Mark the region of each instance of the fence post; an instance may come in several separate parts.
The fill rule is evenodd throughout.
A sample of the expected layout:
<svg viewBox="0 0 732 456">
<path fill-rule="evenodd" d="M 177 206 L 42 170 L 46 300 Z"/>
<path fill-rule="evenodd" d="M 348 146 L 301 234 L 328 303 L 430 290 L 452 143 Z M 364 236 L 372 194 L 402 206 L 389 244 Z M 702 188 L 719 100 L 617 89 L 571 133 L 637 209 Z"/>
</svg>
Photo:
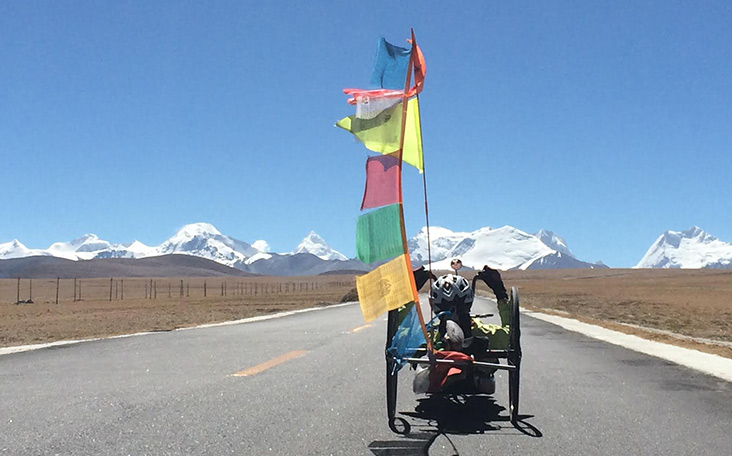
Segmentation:
<svg viewBox="0 0 732 456">
<path fill-rule="evenodd" d="M 32 302 L 33 302 L 32 297 L 32 279 L 33 278 L 29 279 L 29 301 Z"/>
<path fill-rule="evenodd" d="M 82 282 L 80 279 L 78 282 L 79 289 L 78 296 L 78 300 L 81 301 L 82 301 Z"/>
<path fill-rule="evenodd" d="M 180 283 L 180 296 L 182 299 L 183 295 L 183 281 L 181 278 Z"/>
<path fill-rule="evenodd" d="M 59 294 L 59 289 L 60 277 L 57 277 L 56 290 L 56 296 L 55 303 L 57 306 L 58 302 Z"/>
<path fill-rule="evenodd" d="M 120 288 L 120 299 L 123 300 L 124 298 L 124 281 L 125 280 L 121 279 Z"/>
<path fill-rule="evenodd" d="M 208 296 L 207 295 L 207 284 L 205 280 L 204 282 L 204 297 Z"/>
<path fill-rule="evenodd" d="M 16 304 L 19 304 L 20 302 L 20 277 L 18 277 L 17 282 L 17 295 Z"/>
<path fill-rule="evenodd" d="M 112 299 L 113 283 L 113 278 L 110 278 L 109 293 L 109 300 L 111 303 Z"/>
<path fill-rule="evenodd" d="M 74 292 L 73 301 L 76 302 L 77 298 L 77 279 L 75 276 L 74 281 Z"/>
</svg>

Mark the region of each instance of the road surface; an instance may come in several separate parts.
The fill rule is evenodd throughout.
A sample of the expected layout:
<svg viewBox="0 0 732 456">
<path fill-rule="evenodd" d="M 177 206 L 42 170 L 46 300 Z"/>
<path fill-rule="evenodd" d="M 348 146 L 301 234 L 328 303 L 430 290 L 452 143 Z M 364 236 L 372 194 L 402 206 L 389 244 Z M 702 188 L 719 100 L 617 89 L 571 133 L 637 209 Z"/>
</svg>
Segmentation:
<svg viewBox="0 0 732 456">
<path fill-rule="evenodd" d="M 589 338 L 526 316 L 521 320 L 523 349 L 521 411 L 524 417 L 517 429 L 507 421 L 507 374 L 499 377 L 494 398 L 474 397 L 461 404 L 417 397 L 410 392 L 412 372 L 405 368 L 400 374 L 398 410 L 412 425 L 412 435 L 404 437 L 391 433 L 386 422 L 383 350 L 386 324 L 383 318 L 365 326 L 356 303 L 259 322 L 112 339 L 0 356 L 0 455 L 331 455 L 482 455 L 486 454 L 559 455 L 732 455 L 732 388 L 728 382 L 652 357 Z M 474 310 L 481 312 L 496 310 L 491 302 L 478 297 Z"/>
</svg>

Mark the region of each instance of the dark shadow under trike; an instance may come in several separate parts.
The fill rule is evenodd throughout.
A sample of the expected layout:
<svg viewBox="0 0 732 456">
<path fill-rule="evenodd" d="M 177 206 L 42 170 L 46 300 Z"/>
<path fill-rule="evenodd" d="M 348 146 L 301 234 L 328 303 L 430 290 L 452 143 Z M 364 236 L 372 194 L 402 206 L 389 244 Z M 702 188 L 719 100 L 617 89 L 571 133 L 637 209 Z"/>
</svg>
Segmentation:
<svg viewBox="0 0 732 456">
<path fill-rule="evenodd" d="M 401 360 L 414 365 L 433 366 L 437 364 L 449 364 L 471 373 L 475 368 L 508 370 L 509 402 L 509 419 L 515 426 L 519 418 L 519 401 L 520 367 L 522 354 L 520 343 L 519 295 L 516 287 L 512 287 L 510 293 L 510 300 L 509 345 L 507 349 L 496 350 L 490 348 L 481 353 L 480 360 L 460 361 L 455 360 L 418 357 L 424 355 L 428 351 L 424 348 L 412 357 Z M 396 416 L 398 375 L 398 361 L 389 351 L 389 346 L 398 328 L 398 311 L 393 310 L 388 313 L 387 336 L 386 365 L 386 379 L 387 413 L 390 429 L 394 432 L 400 434 L 409 434 L 411 427 L 408 422 L 402 418 Z M 473 375 L 467 375 L 465 380 L 457 385 L 453 385 L 449 391 L 431 394 L 453 394 L 466 395 L 483 394 L 473 383 Z M 471 317 L 478 318 L 488 315 L 471 315 Z M 497 362 L 491 362 L 482 361 L 487 358 Z M 500 361 L 506 359 L 505 363 Z"/>
</svg>

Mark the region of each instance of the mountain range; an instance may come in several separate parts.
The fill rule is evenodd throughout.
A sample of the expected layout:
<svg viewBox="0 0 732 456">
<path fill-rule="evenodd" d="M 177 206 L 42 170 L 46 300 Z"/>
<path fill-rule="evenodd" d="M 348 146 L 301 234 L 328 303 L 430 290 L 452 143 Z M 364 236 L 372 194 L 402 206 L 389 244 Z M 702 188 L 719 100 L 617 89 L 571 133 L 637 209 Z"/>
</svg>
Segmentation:
<svg viewBox="0 0 732 456">
<path fill-rule="evenodd" d="M 267 275 L 311 275 L 344 271 L 351 273 L 368 271 L 376 265 L 367 265 L 356 259 L 350 259 L 332 248 L 316 232 L 310 232 L 295 249 L 286 253 L 271 253 L 266 241 L 258 240 L 250 244 L 223 234 L 209 223 L 196 223 L 183 226 L 174 236 L 157 246 L 148 246 L 138 241 L 127 244 L 113 244 L 90 233 L 68 242 L 56 242 L 46 249 L 30 249 L 16 239 L 6 243 L 0 243 L 0 260 L 36 256 L 55 257 L 74 261 L 111 258 L 136 259 L 182 254 L 211 260 L 247 273 Z M 430 227 L 430 252 L 427 247 L 427 229 L 423 228 L 407 242 L 413 266 L 425 265 L 430 253 L 434 270 L 448 270 L 451 258 L 459 257 L 466 267 L 477 269 L 486 264 L 501 270 L 555 269 L 560 268 L 607 268 L 602 262 L 591 263 L 577 259 L 561 236 L 546 230 L 531 234 L 509 226 L 498 228 L 485 227 L 471 232 L 455 232 L 443 227 Z M 718 240 L 697 227 L 683 232 L 667 231 L 659 237 L 636 267 L 641 268 L 732 268 L 732 245 Z"/>
<path fill-rule="evenodd" d="M 694 226 L 685 231 L 667 231 L 659 236 L 640 261 L 634 268 L 678 268 L 697 269 L 701 268 L 718 269 L 732 269 L 732 243 L 727 243 L 719 240 L 698 227 Z"/>
<path fill-rule="evenodd" d="M 440 227 L 430 227 L 430 250 L 434 269 L 449 270 L 452 258 L 460 258 L 464 266 L 474 269 L 478 269 L 486 265 L 501 270 L 519 269 L 517 270 L 557 268 L 607 268 L 603 263 L 590 263 L 579 260 L 573 255 L 561 237 L 549 231 L 542 230 L 533 235 L 509 226 L 494 229 L 485 227 L 472 232 L 456 232 Z M 422 228 L 417 235 L 408 241 L 410 257 L 415 265 L 423 265 L 427 263 L 428 256 L 427 228 Z"/>
<path fill-rule="evenodd" d="M 158 246 L 148 246 L 138 241 L 127 244 L 113 244 L 93 234 L 88 234 L 68 242 L 56 242 L 46 249 L 30 249 L 16 239 L 0 245 L 0 260 L 36 256 L 55 257 L 73 261 L 114 258 L 133 259 L 182 254 L 205 258 L 245 272 L 266 275 L 309 275 L 340 271 L 361 272 L 371 270 L 376 265 L 367 265 L 356 259 L 350 259 L 332 248 L 316 232 L 310 232 L 295 249 L 286 253 L 269 253 L 267 241 L 259 240 L 251 244 L 223 234 L 209 223 L 193 223 L 185 226 Z M 592 268 L 606 266 L 581 261 L 575 258 L 562 238 L 550 232 L 542 230 L 534 235 L 507 226 L 496 229 L 487 227 L 471 232 L 456 232 L 440 227 L 431 227 L 432 256 L 434 269 L 449 269 L 449 260 L 454 257 L 461 257 L 465 266 L 479 269 L 484 263 L 500 269 L 563 268 L 569 267 Z M 408 242 L 411 257 L 415 266 L 426 264 L 428 255 L 426 247 L 428 231 L 424 228 Z"/>
<path fill-rule="evenodd" d="M 249 273 L 267 275 L 310 275 L 341 270 L 368 271 L 369 267 L 356 260 L 348 260 L 346 256 L 334 250 L 318 235 L 314 232 L 309 233 L 293 251 L 288 253 L 271 253 L 266 251 L 268 244 L 264 241 L 257 241 L 252 244 L 224 235 L 209 223 L 195 223 L 186 225 L 174 235 L 156 247 L 148 246 L 138 241 L 127 244 L 113 244 L 93 234 L 88 234 L 68 242 L 56 242 L 46 249 L 30 249 L 16 239 L 10 242 L 0 244 L 0 260 L 38 256 L 55 257 L 74 261 L 111 258 L 134 259 L 182 254 L 204 258 Z"/>
</svg>

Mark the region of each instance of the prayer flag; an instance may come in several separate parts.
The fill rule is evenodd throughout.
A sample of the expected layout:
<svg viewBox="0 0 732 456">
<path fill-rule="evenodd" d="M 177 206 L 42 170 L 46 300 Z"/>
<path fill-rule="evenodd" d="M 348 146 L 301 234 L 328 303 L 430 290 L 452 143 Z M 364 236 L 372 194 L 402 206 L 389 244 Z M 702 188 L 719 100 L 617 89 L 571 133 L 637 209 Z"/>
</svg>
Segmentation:
<svg viewBox="0 0 732 456">
<path fill-rule="evenodd" d="M 404 254 L 384 264 L 365 275 L 356 277 L 356 286 L 362 311 L 365 321 L 369 322 L 374 320 L 380 315 L 387 311 L 396 309 L 417 299 L 416 292 L 412 279 L 408 256 Z"/>
<path fill-rule="evenodd" d="M 418 45 L 415 44 L 412 58 L 413 60 L 413 66 L 414 76 L 413 87 L 410 89 L 409 96 L 415 95 L 421 92 L 423 88 L 425 76 L 426 68 L 424 57 Z"/>
<path fill-rule="evenodd" d="M 404 90 L 405 82 L 411 54 L 412 50 L 393 45 L 381 37 L 378 44 L 372 76 L 371 84 L 373 88 L 396 89 Z"/>
<path fill-rule="evenodd" d="M 422 139 L 421 134 L 421 123 L 418 98 L 409 99 L 408 105 L 403 149 L 402 156 L 403 161 L 415 167 L 422 173 L 424 168 L 423 159 Z"/>
<path fill-rule="evenodd" d="M 366 181 L 364 194 L 361 207 L 361 210 L 383 206 L 400 202 L 399 197 L 399 163 L 398 156 L 393 153 L 368 158 L 366 162 Z"/>
<path fill-rule="evenodd" d="M 394 258 L 404 253 L 405 248 L 401 230 L 401 213 L 399 204 L 393 204 L 360 216 L 357 223 L 356 236 L 356 257 L 367 264 L 382 260 Z"/>
<path fill-rule="evenodd" d="M 421 327 L 417 311 L 417 307 L 414 302 L 410 302 L 407 306 L 399 310 L 399 315 L 403 318 L 392 340 L 388 352 L 397 360 L 398 370 L 408 363 L 403 359 L 413 356 L 420 347 L 426 344 L 426 339 Z"/>
<path fill-rule="evenodd" d="M 344 89 L 343 92 L 352 97 L 347 100 L 349 104 L 356 105 L 356 118 L 365 119 L 371 119 L 377 116 L 380 112 L 392 107 L 404 99 L 404 93 L 400 90 L 389 90 L 381 89 L 373 90 L 351 89 Z"/>
<path fill-rule="evenodd" d="M 372 119 L 360 119 L 355 116 L 351 116 L 341 119 L 335 125 L 350 132 L 357 138 L 370 150 L 384 154 L 399 151 L 403 101 L 392 107 L 382 111 Z M 404 137 L 404 144 L 402 156 L 403 161 L 417 168 L 421 173 L 423 169 L 423 162 L 420 117 L 418 99 L 413 98 L 408 100 Z"/>
</svg>

